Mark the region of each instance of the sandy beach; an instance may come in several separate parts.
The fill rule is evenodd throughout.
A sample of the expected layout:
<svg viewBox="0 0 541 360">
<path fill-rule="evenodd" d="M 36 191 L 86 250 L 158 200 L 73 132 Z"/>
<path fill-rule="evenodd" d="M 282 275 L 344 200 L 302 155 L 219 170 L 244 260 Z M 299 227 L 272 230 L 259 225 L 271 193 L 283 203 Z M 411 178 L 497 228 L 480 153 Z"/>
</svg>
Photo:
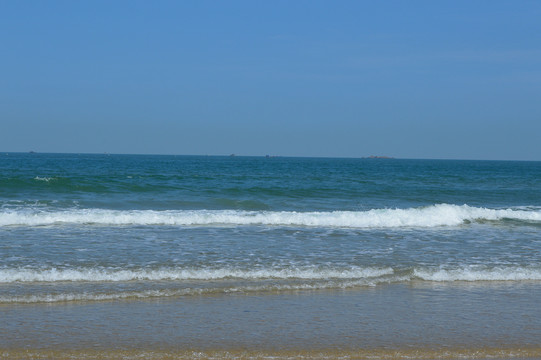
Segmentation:
<svg viewBox="0 0 541 360">
<path fill-rule="evenodd" d="M 111 350 L 107 351 L 85 350 L 74 351 L 50 350 L 46 351 L 24 350 L 10 350 L 0 352 L 0 359 L 82 359 L 86 360 L 117 359 L 158 359 L 162 360 L 183 359 L 304 359 L 357 359 L 361 360 L 392 359 L 484 359 L 538 359 L 541 355 L 541 348 L 532 348 L 499 349 L 493 348 L 471 349 L 449 349 L 445 351 L 437 351 L 426 349 L 393 350 L 373 349 L 350 351 L 335 350 L 317 351 L 306 350 L 290 351 L 269 351 L 221 350 L 209 351 L 185 350 L 181 351 L 175 350 L 168 351 L 164 350 Z"/>
</svg>

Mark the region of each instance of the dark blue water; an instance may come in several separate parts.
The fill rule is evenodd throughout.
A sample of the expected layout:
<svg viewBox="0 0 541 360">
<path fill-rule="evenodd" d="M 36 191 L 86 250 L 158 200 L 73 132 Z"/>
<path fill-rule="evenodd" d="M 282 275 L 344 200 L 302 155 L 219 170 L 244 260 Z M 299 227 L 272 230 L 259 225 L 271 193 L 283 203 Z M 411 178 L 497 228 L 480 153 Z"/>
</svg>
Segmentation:
<svg viewBox="0 0 541 360">
<path fill-rule="evenodd" d="M 186 156 L 85 155 L 63 154 L 1 154 L 0 159 L 0 199 L 4 205 L 10 201 L 28 201 L 68 207 L 75 204 L 85 208 L 129 209 L 219 209 L 313 211 L 344 210 L 366 210 L 376 208 L 408 208 L 442 203 L 488 207 L 493 208 L 528 205 L 541 206 L 541 163 L 533 162 L 367 159 L 281 158 Z"/>
</svg>

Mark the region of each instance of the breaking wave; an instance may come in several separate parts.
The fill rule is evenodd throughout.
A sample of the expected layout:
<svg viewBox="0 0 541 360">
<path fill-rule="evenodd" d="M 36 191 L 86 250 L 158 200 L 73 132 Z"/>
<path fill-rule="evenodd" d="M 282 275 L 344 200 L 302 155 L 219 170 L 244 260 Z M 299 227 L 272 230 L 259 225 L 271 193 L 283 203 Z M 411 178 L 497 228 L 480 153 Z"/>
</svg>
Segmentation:
<svg viewBox="0 0 541 360">
<path fill-rule="evenodd" d="M 27 282 L 53 282 L 66 281 L 89 282 L 115 282 L 138 281 L 160 281 L 207 280 L 239 279 L 246 280 L 279 279 L 305 279 L 310 280 L 333 279 L 357 279 L 383 276 L 394 273 L 392 268 L 367 268 L 335 269 L 318 269 L 314 268 L 300 269 L 263 269 L 259 270 L 221 269 L 175 269 L 171 268 L 127 270 L 121 269 L 35 269 L 24 269 L 0 269 L 0 283 Z"/>
<path fill-rule="evenodd" d="M 533 222 L 541 222 L 541 210 L 537 208 L 491 209 L 461 205 L 439 204 L 420 208 L 398 209 L 376 209 L 365 211 L 298 212 L 294 211 L 252 211 L 230 210 L 127 210 L 81 209 L 54 211 L 39 209 L 6 209 L 0 212 L 0 226 L 38 226 L 63 224 L 108 225 L 165 225 L 188 226 L 224 226 L 247 225 L 282 226 L 373 228 L 424 227 L 455 226 L 470 222 L 483 221 L 515 220 Z"/>
<path fill-rule="evenodd" d="M 313 267 L 295 268 L 246 270 L 229 268 L 206 269 L 186 268 L 137 269 L 87 268 L 59 269 L 55 268 L 43 269 L 16 268 L 8 269 L 0 269 L 0 283 L 72 282 L 117 282 L 140 281 L 215 281 L 231 279 L 256 281 L 268 279 L 283 280 L 326 280 L 330 279 L 341 280 L 361 279 L 383 277 L 390 275 L 406 275 L 408 281 L 417 279 L 427 281 L 447 282 L 458 281 L 506 281 L 541 280 L 541 268 L 524 266 L 493 267 L 476 265 L 453 268 L 415 267 L 408 269 L 394 269 L 390 267 L 379 268 L 375 267 L 321 268 Z"/>
<path fill-rule="evenodd" d="M 154 270 L 148 269 L 129 270 L 115 269 L 18 269 L 0 269 L 0 285 L 19 289 L 10 295 L 9 291 L 0 296 L 0 303 L 24 303 L 84 301 L 97 301 L 162 298 L 184 296 L 214 295 L 235 293 L 244 294 L 267 292 L 298 291 L 338 290 L 378 286 L 386 284 L 430 282 L 444 283 L 467 282 L 471 284 L 494 282 L 541 281 L 541 268 L 524 266 L 494 267 L 474 265 L 446 269 L 429 267 L 418 267 L 403 269 L 361 267 L 318 269 L 272 269 L 250 270 L 226 269 L 182 269 L 166 268 Z M 49 284 L 55 284 L 54 290 Z M 95 284 L 88 288 L 88 283 Z"/>
</svg>

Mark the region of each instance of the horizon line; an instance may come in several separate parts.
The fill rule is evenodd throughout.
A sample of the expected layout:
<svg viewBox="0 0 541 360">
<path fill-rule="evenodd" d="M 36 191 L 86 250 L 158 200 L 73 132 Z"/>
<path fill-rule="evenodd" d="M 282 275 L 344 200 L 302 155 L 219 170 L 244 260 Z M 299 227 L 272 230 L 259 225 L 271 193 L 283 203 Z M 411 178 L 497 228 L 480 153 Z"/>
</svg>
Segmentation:
<svg viewBox="0 0 541 360">
<path fill-rule="evenodd" d="M 540 162 L 541 160 L 507 159 L 472 159 L 450 158 L 416 158 L 400 157 L 381 155 L 355 156 L 309 156 L 287 155 L 273 155 L 269 154 L 263 155 L 248 155 L 232 153 L 230 154 L 181 154 L 159 153 L 121 153 L 99 152 L 51 152 L 47 151 L 43 152 L 30 150 L 32 151 L 0 151 L 0 154 L 4 155 L 15 154 L 38 154 L 91 155 L 105 155 L 136 156 L 177 156 L 210 157 L 232 157 L 273 158 L 295 158 L 318 159 L 355 159 L 378 160 L 422 160 L 475 161 L 497 161 L 536 162 Z"/>
</svg>

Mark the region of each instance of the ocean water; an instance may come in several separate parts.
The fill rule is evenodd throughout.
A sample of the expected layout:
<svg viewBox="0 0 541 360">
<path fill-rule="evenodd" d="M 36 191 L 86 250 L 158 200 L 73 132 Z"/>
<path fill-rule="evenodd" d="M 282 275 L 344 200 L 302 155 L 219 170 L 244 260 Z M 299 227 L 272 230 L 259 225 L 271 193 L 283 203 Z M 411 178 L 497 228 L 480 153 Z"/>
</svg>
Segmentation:
<svg viewBox="0 0 541 360">
<path fill-rule="evenodd" d="M 250 351 L 243 356 L 318 354 L 322 357 L 381 357 L 399 354 L 421 358 L 483 357 L 526 358 L 541 355 L 541 162 L 234 157 L 1 153 L 0 159 L 0 348 L 8 358 L 23 351 L 79 351 L 75 357 L 84 358 L 90 349 L 110 358 L 123 355 L 113 351 L 152 351 L 165 359 L 165 352 L 191 357 L 194 351 L 208 351 L 218 357 L 228 357 L 219 351 Z"/>
</svg>

